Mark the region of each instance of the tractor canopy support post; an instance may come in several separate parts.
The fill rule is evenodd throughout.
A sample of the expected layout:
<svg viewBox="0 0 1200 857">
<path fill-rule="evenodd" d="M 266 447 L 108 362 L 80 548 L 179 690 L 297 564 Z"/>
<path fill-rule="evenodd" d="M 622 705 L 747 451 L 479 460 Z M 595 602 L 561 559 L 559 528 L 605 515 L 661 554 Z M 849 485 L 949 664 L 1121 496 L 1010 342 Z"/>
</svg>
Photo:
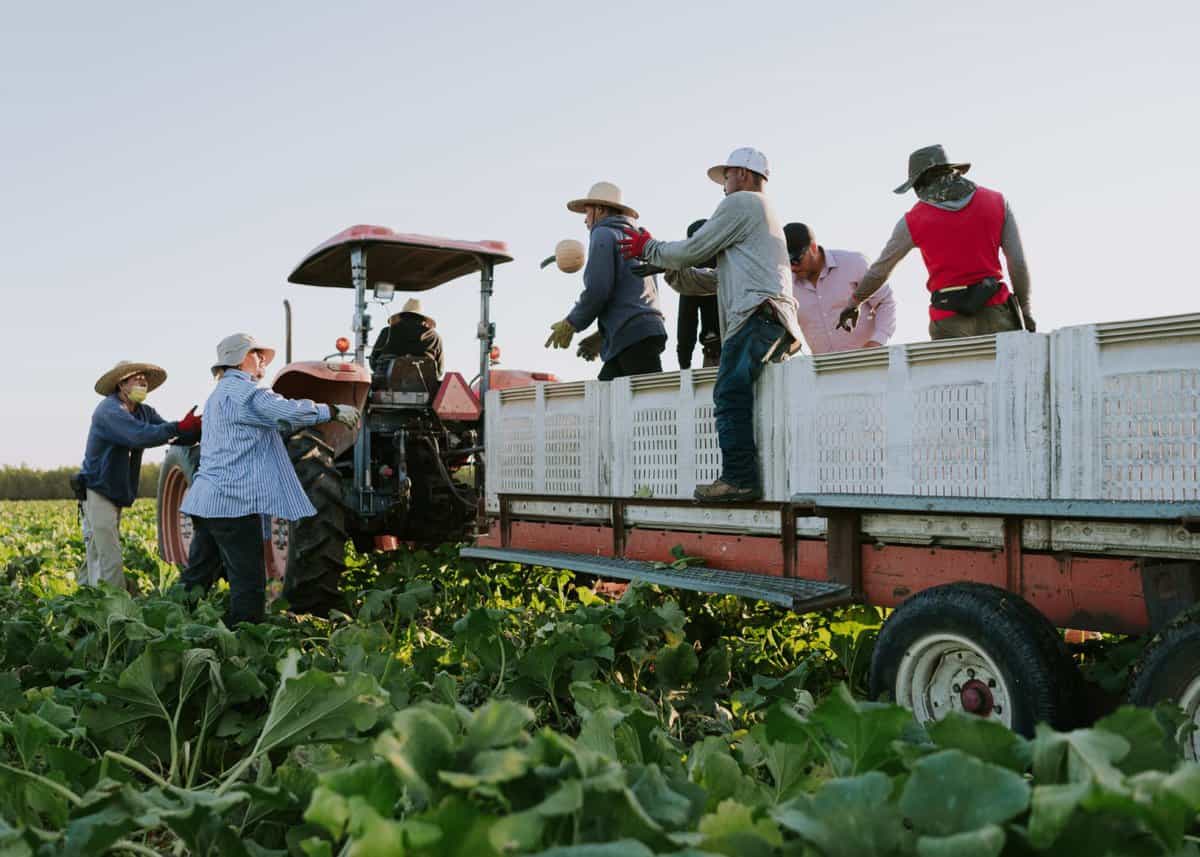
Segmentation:
<svg viewBox="0 0 1200 857">
<path fill-rule="evenodd" d="M 493 293 L 494 277 L 494 263 L 489 257 L 479 256 L 481 273 L 480 296 L 480 318 L 477 330 L 477 336 L 480 342 L 479 388 L 478 393 L 481 409 L 485 406 L 485 400 L 489 385 L 490 360 L 494 337 L 494 326 L 490 320 L 490 301 Z M 484 466 L 480 466 L 480 457 L 475 455 L 474 477 L 475 489 L 480 500 L 478 516 L 481 531 L 486 527 L 485 488 L 485 477 Z M 480 419 L 479 424 L 477 446 L 485 447 L 485 421 Z"/>
<path fill-rule="evenodd" d="M 367 263 L 365 245 L 356 245 L 351 251 L 351 272 L 355 304 L 353 323 L 355 339 L 355 355 L 354 362 L 361 366 L 365 365 L 365 352 L 370 325 L 369 317 L 366 312 Z M 370 496 L 372 492 L 370 466 L 369 432 L 367 426 L 368 420 L 364 418 L 360 422 L 358 439 L 354 447 L 354 475 L 353 484 L 357 510 L 361 513 L 370 513 L 372 504 Z"/>
<path fill-rule="evenodd" d="M 481 257 L 480 318 L 477 333 L 480 345 L 479 395 L 481 404 L 489 387 L 490 357 L 494 339 L 494 326 L 490 320 L 490 302 L 494 285 L 493 263 L 488 257 Z"/>
<path fill-rule="evenodd" d="M 284 299 L 283 304 L 285 312 L 285 360 L 289 365 L 292 361 L 292 311 L 289 299 Z"/>
<path fill-rule="evenodd" d="M 366 289 L 367 284 L 366 257 L 366 248 L 362 245 L 356 245 L 351 252 L 351 273 L 354 290 L 355 307 L 353 321 L 353 328 L 355 336 L 355 362 L 360 365 L 365 365 L 365 352 L 370 322 L 367 314 Z"/>
</svg>

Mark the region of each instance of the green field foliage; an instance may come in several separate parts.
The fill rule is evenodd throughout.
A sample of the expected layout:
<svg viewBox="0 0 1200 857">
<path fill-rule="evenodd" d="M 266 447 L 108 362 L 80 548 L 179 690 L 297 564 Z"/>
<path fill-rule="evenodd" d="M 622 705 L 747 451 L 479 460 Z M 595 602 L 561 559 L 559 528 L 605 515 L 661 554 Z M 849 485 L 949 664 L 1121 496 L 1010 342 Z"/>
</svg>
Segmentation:
<svg viewBox="0 0 1200 857">
<path fill-rule="evenodd" d="M 75 586 L 82 550 L 74 503 L 0 503 L 0 654 L 0 856 L 103 854 L 340 857 L 540 854 L 547 857 L 956 855 L 1200 855 L 1192 835 L 1200 802 L 1200 766 L 1180 759 L 1177 713 L 1123 708 L 1088 729 L 1021 738 L 995 723 L 961 715 L 922 727 L 901 707 L 863 701 L 867 666 L 881 614 L 862 607 L 805 616 L 735 599 L 633 586 L 617 599 L 599 594 L 567 572 L 462 562 L 452 548 L 361 557 L 351 552 L 344 587 L 353 594 L 351 613 L 324 620 L 292 615 L 277 601 L 264 624 L 231 630 L 221 624 L 226 591 L 197 600 L 178 590 L 175 571 L 156 557 L 153 504 L 140 500 L 122 522 L 126 562 L 145 595 Z"/>
</svg>

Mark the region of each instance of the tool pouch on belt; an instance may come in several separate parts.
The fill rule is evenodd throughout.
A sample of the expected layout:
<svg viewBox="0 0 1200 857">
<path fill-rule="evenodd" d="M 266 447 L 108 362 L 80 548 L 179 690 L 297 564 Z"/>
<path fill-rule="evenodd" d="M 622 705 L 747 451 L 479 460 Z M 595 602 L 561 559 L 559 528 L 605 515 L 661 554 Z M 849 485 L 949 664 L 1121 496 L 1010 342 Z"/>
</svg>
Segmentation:
<svg viewBox="0 0 1200 857">
<path fill-rule="evenodd" d="M 74 497 L 81 502 L 86 501 L 87 495 L 87 490 L 86 486 L 83 482 L 81 473 L 76 473 L 69 476 L 69 484 Z"/>
<path fill-rule="evenodd" d="M 931 293 L 931 305 L 936 309 L 967 316 L 973 316 L 982 309 L 1000 288 L 1000 283 L 995 277 L 989 277 L 968 286 L 953 286 L 944 288 Z"/>
</svg>

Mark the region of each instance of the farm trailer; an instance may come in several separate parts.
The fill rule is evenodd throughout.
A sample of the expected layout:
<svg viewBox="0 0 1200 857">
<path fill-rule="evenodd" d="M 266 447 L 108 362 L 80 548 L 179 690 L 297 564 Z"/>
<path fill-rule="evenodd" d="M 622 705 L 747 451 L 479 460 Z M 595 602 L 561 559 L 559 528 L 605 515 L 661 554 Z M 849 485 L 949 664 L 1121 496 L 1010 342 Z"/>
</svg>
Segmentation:
<svg viewBox="0 0 1200 857">
<path fill-rule="evenodd" d="M 468 559 L 551 566 L 594 575 L 767 600 L 801 612 L 858 602 L 894 609 L 881 630 L 871 665 L 871 693 L 896 698 L 926 721 L 956 710 L 987 716 L 1027 734 L 1039 720 L 1065 726 L 1079 718 L 1080 678 L 1056 627 L 1157 636 L 1137 666 L 1130 696 L 1139 704 L 1174 699 L 1200 725 L 1200 625 L 1192 619 L 1200 572 L 1200 314 L 1065 328 L 1047 335 L 1022 332 L 805 357 L 767 367 L 759 383 L 755 418 L 765 491 L 764 502 L 714 506 L 690 501 L 694 487 L 720 475 L 712 401 L 715 370 L 693 370 L 598 382 L 557 383 L 488 392 L 485 404 L 487 533 L 461 552 Z M 705 565 L 683 569 L 661 567 L 676 544 Z M 1189 755 L 1200 756 L 1200 738 L 1190 738 Z"/>
</svg>

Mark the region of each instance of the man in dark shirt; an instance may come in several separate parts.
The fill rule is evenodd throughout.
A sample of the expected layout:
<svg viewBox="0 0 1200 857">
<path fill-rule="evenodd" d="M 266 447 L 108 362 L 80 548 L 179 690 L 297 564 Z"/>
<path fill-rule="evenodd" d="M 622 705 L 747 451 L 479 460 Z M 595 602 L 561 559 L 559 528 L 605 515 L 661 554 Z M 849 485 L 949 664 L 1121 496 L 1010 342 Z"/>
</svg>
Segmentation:
<svg viewBox="0 0 1200 857">
<path fill-rule="evenodd" d="M 677 326 L 677 355 L 680 369 L 691 368 L 693 350 L 698 338 L 701 345 L 704 367 L 718 366 L 720 351 L 719 310 L 716 295 L 692 295 L 680 294 L 679 299 Z M 699 219 L 688 226 L 686 235 L 689 239 L 706 223 L 706 219 Z M 698 267 L 711 270 L 716 268 L 716 260 L 709 260 Z M 667 272 L 668 285 L 672 283 L 672 272 Z"/>
<path fill-rule="evenodd" d="M 82 522 L 87 564 L 77 573 L 80 585 L 98 585 L 101 581 L 120 588 L 126 587 L 119 536 L 120 511 L 132 505 L 137 496 L 143 449 L 161 445 L 178 435 L 194 435 L 200 431 L 201 421 L 194 408 L 179 422 L 167 422 L 151 407 L 143 403 L 147 395 L 166 380 L 166 371 L 153 364 L 122 361 L 100 377 L 93 388 L 104 398 L 93 413 L 79 479 L 86 493 L 81 499 Z"/>
<path fill-rule="evenodd" d="M 388 327 L 381 331 L 373 347 L 370 359 L 372 368 L 376 368 L 388 359 L 400 356 L 409 356 L 428 359 L 434 363 L 437 377 L 442 377 L 444 365 L 443 345 L 434 320 L 422 314 L 420 300 L 409 299 L 400 312 L 390 317 Z"/>
</svg>

